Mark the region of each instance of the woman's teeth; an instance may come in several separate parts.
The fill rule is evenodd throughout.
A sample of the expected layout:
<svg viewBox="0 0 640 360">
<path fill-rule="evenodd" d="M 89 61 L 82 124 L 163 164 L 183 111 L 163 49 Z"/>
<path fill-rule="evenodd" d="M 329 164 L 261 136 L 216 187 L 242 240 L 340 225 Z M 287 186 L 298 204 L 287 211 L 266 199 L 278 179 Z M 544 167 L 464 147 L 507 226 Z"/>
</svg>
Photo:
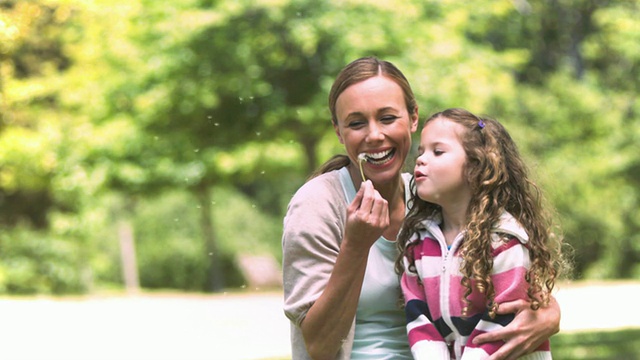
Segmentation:
<svg viewBox="0 0 640 360">
<path fill-rule="evenodd" d="M 388 159 L 390 159 L 393 153 L 393 149 L 391 149 L 386 151 L 374 153 L 370 153 L 366 154 L 366 158 L 368 162 L 377 165 L 385 163 Z"/>
</svg>

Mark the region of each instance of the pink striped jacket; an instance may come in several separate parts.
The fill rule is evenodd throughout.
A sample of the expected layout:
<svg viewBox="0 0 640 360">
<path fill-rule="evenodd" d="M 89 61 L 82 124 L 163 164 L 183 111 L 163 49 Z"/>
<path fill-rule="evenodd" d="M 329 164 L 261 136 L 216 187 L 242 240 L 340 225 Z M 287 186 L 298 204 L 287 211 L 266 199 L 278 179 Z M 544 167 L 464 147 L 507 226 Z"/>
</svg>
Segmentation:
<svg viewBox="0 0 640 360">
<path fill-rule="evenodd" d="M 408 336 L 412 353 L 415 359 L 483 359 L 496 352 L 505 342 L 499 341 L 475 346 L 471 341 L 480 334 L 502 328 L 513 320 L 514 315 L 498 315 L 492 320 L 488 315 L 486 298 L 476 290 L 469 296 L 470 308 L 466 317 L 461 316 L 464 305 L 463 299 L 465 288 L 461 285 L 460 260 L 458 252 L 463 235 L 459 233 L 449 250 L 439 226 L 440 219 L 424 221 L 424 228 L 409 241 L 420 241 L 414 248 L 415 272 L 409 271 L 407 259 L 405 258 L 405 271 L 400 280 L 404 297 Z M 529 237 L 518 222 L 509 213 L 503 213 L 492 234 L 494 263 L 492 273 L 492 279 L 496 294 L 495 301 L 499 303 L 520 299 L 527 299 L 527 284 L 524 277 L 530 265 L 529 252 L 526 246 Z M 521 359 L 552 359 L 548 340 L 535 351 Z M 501 240 L 500 234 L 506 235 L 507 241 Z"/>
</svg>

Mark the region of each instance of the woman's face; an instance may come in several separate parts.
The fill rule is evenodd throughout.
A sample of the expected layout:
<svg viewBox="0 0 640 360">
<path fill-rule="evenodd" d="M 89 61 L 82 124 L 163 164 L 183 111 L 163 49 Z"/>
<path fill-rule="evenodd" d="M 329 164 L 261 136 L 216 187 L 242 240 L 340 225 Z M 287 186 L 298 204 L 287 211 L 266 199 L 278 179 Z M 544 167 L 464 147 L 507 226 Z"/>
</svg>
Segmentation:
<svg viewBox="0 0 640 360">
<path fill-rule="evenodd" d="M 375 183 L 382 183 L 396 178 L 400 173 L 411 146 L 411 133 L 416 132 L 418 121 L 417 109 L 411 116 L 408 112 L 401 87 L 392 80 L 384 76 L 377 76 L 347 87 L 337 98 L 336 105 L 337 122 L 334 126 L 337 135 L 344 147 L 353 164 L 358 164 L 358 156 L 361 152 L 366 154 L 368 159 L 363 165 L 365 176 Z"/>
</svg>

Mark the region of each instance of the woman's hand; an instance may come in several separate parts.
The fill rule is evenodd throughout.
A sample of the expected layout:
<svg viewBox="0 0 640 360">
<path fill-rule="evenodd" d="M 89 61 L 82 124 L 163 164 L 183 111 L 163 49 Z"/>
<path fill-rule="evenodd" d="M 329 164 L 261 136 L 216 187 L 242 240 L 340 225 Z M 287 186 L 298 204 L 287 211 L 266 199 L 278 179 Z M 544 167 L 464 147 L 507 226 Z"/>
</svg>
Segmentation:
<svg viewBox="0 0 640 360">
<path fill-rule="evenodd" d="M 345 229 L 345 239 L 353 240 L 357 240 L 359 244 L 368 248 L 379 238 L 390 223 L 389 216 L 388 202 L 379 193 L 374 187 L 372 181 L 368 180 L 361 184 L 360 188 L 352 202 L 347 209 L 347 221 Z"/>
<path fill-rule="evenodd" d="M 532 352 L 546 340 L 559 331 L 560 315 L 560 308 L 554 297 L 550 297 L 550 301 L 548 306 L 535 311 L 530 308 L 530 303 L 525 300 L 518 300 L 501 304 L 498 310 L 498 314 L 504 314 L 515 313 L 515 317 L 513 321 L 503 329 L 490 332 L 481 335 L 475 338 L 473 342 L 476 344 L 502 340 L 506 343 L 495 353 L 488 359 L 493 360 L 507 360 L 516 359 Z"/>
</svg>

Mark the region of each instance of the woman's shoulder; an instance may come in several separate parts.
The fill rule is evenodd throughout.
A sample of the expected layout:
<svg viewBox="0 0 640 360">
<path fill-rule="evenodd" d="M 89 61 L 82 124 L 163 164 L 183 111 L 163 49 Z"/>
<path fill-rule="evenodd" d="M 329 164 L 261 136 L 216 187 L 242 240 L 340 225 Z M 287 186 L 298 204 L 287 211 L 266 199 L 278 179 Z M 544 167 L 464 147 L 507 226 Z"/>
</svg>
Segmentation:
<svg viewBox="0 0 640 360">
<path fill-rule="evenodd" d="M 316 213 L 322 212 L 322 209 L 334 209 L 330 212 L 335 212 L 342 213 L 346 207 L 347 203 L 340 179 L 339 170 L 335 170 L 324 173 L 309 180 L 300 187 L 295 193 L 289 203 L 289 209 L 296 208 L 313 208 Z"/>
<path fill-rule="evenodd" d="M 284 238 L 298 237 L 300 231 L 307 234 L 316 233 L 324 233 L 328 231 L 333 234 L 327 238 L 337 238 L 339 228 L 345 223 L 347 203 L 341 184 L 338 171 L 331 171 L 313 178 L 301 186 L 293 196 L 288 205 L 284 220 Z"/>
<path fill-rule="evenodd" d="M 302 197 L 305 198 L 312 198 L 323 197 L 340 192 L 342 192 L 342 188 L 339 176 L 339 170 L 333 170 L 315 177 L 305 182 L 295 193 L 293 197 L 298 198 Z"/>
</svg>

